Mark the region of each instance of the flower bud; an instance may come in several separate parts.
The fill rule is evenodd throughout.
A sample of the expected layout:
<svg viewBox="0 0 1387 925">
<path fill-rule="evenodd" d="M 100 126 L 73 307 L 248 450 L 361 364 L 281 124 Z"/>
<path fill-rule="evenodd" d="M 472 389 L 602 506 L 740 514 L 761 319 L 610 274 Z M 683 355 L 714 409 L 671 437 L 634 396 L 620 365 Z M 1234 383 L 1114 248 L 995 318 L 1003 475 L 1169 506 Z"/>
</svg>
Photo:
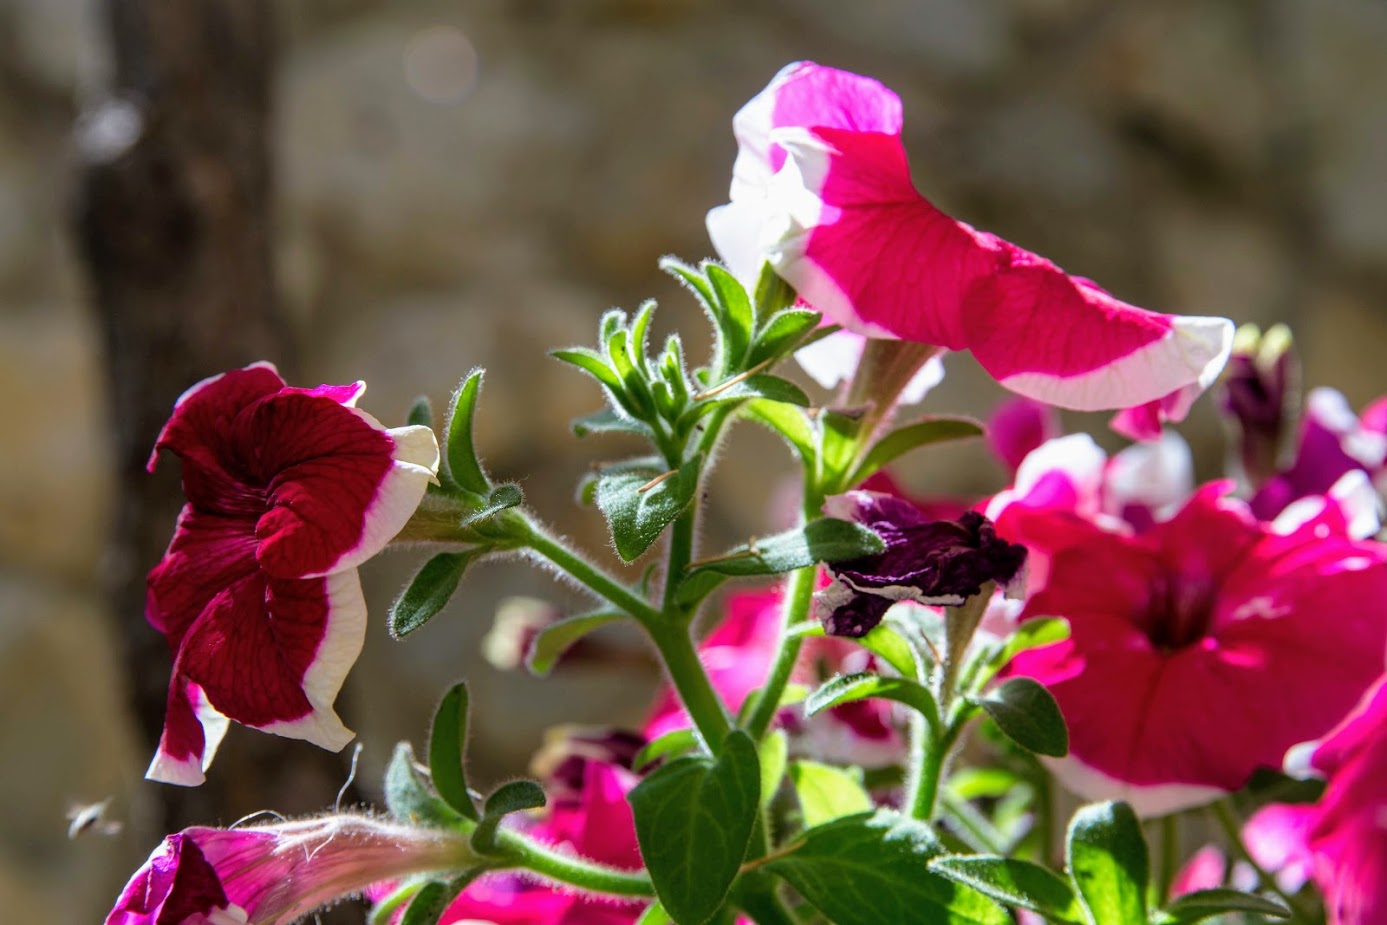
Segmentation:
<svg viewBox="0 0 1387 925">
<path fill-rule="evenodd" d="M 1280 323 L 1263 333 L 1255 325 L 1247 324 L 1237 330 L 1231 357 L 1216 394 L 1217 404 L 1227 419 L 1236 445 L 1236 463 L 1243 477 L 1255 490 L 1281 468 L 1299 408 L 1300 372 L 1290 330 Z"/>
</svg>

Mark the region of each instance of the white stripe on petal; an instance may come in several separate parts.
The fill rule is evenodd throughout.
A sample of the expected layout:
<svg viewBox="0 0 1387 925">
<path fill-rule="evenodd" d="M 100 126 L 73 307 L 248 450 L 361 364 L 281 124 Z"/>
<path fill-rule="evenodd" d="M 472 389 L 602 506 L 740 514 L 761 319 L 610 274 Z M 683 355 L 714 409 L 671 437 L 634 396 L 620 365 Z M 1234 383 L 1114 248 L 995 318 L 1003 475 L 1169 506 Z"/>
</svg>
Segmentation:
<svg viewBox="0 0 1387 925">
<path fill-rule="evenodd" d="M 1037 372 L 1018 373 L 998 380 L 1007 388 L 1028 397 L 1069 409 L 1088 411 L 1137 406 L 1162 398 L 1195 383 L 1203 390 L 1216 379 L 1231 352 L 1234 329 L 1232 322 L 1224 318 L 1174 316 L 1172 320 L 1173 327 L 1165 336 L 1103 366 L 1080 374 L 1067 376 Z"/>
<path fill-rule="evenodd" d="M 338 751 L 355 737 L 337 715 L 333 706 L 344 680 L 362 651 L 367 620 L 367 609 L 357 570 L 351 569 L 324 577 L 328 600 L 328 613 L 323 636 L 313 660 L 304 675 L 302 689 L 313 709 L 312 713 L 297 720 L 272 723 L 258 728 L 280 736 L 305 740 L 328 750 Z"/>
</svg>

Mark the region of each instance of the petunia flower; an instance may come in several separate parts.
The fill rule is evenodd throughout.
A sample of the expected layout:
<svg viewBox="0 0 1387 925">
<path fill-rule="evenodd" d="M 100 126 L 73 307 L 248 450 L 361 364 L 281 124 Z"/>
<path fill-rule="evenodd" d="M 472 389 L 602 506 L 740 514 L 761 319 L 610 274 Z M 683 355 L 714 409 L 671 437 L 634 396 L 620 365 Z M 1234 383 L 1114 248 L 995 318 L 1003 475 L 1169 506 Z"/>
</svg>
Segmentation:
<svg viewBox="0 0 1387 925">
<path fill-rule="evenodd" d="M 1346 398 L 1334 389 L 1321 387 L 1311 390 L 1307 396 L 1294 457 L 1290 465 L 1266 481 L 1251 499 L 1252 508 L 1260 517 L 1273 518 L 1298 498 L 1324 493 L 1347 472 L 1362 471 L 1373 481 L 1380 493 L 1387 488 L 1387 398 L 1378 400 L 1366 408 L 1361 416 L 1354 413 Z"/>
<path fill-rule="evenodd" d="M 783 593 L 778 589 L 735 592 L 727 599 L 724 618 L 699 645 L 699 656 L 713 686 L 730 710 L 739 710 L 752 692 L 762 687 L 775 654 L 782 614 Z M 873 768 L 901 762 L 905 746 L 887 701 L 865 700 L 837 707 L 805 719 L 794 709 L 781 710 L 776 721 L 790 736 L 790 751 L 823 761 L 837 761 Z M 874 657 L 857 646 L 836 639 L 808 638 L 791 678 L 797 684 L 815 684 L 827 675 L 881 668 Z M 669 732 L 693 726 L 674 691 L 666 689 L 660 696 L 644 729 L 651 740 Z"/>
<path fill-rule="evenodd" d="M 625 796 L 638 780 L 626 766 L 592 758 L 603 749 L 591 744 L 586 756 L 561 763 L 561 776 L 550 783 L 550 808 L 541 820 L 522 823 L 528 836 L 546 844 L 570 850 L 583 857 L 620 868 L 639 869 L 641 862 L 632 814 Z M 503 925 L 630 925 L 640 916 L 640 906 L 561 889 L 514 873 L 502 872 L 485 876 L 466 887 L 440 919 L 439 925 L 486 922 Z M 634 754 L 624 754 L 627 763 Z"/>
<path fill-rule="evenodd" d="M 999 538 L 991 521 L 976 511 L 967 511 L 957 520 L 933 520 L 904 498 L 859 490 L 830 498 L 824 509 L 829 515 L 864 524 L 877 533 L 886 545 L 884 552 L 827 566 L 831 584 L 815 595 L 815 613 L 831 636 L 861 637 L 875 627 L 893 604 L 904 600 L 927 605 L 960 605 L 992 583 L 1005 586 L 1020 574 L 1026 559 L 1026 548 Z"/>
<path fill-rule="evenodd" d="M 1147 817 L 1177 810 L 1241 788 L 1258 767 L 1278 767 L 1288 746 L 1325 734 L 1382 671 L 1387 642 L 1387 546 L 1359 539 L 1338 500 L 1323 497 L 1273 524 L 1258 521 L 1244 503 L 1227 498 L 1228 482 L 1203 486 L 1175 515 L 1141 530 L 1114 529 L 1059 509 L 1029 511 L 1024 540 L 1047 564 L 1048 580 L 1028 601 L 1021 617 L 1063 616 L 1072 627 L 1069 639 L 1020 654 L 1011 664 L 1012 672 L 1036 678 L 1055 696 L 1070 728 L 1070 756 L 1051 765 L 1062 782 L 1086 799 L 1124 798 Z"/>
<path fill-rule="evenodd" d="M 421 873 L 461 870 L 477 860 L 464 836 L 437 830 L 405 826 L 367 816 L 340 814 L 313 819 L 237 829 L 191 828 L 167 837 L 125 887 L 104 925 L 286 925 L 341 897 L 358 894 L 375 882 Z"/>
<path fill-rule="evenodd" d="M 1233 329 L 1226 319 L 1158 314 L 1121 302 L 1088 280 L 1069 275 L 1044 258 L 945 215 L 914 190 L 901 138 L 902 112 L 899 97 L 875 80 L 807 62 L 789 65 L 736 114 L 733 125 L 739 145 L 728 204 L 708 213 L 708 230 L 716 248 L 735 273 L 749 279 L 764 260 L 827 320 L 859 335 L 914 341 L 952 350 L 970 350 L 981 365 L 1010 390 L 1058 406 L 1084 410 L 1138 408 L 1128 427 L 1151 437 L 1151 422 L 1182 417 L 1194 397 L 1215 379 L 1230 351 Z"/>
<path fill-rule="evenodd" d="M 438 446 L 430 428 L 417 426 L 386 430 L 376 419 L 354 407 L 365 383 L 304 389 L 287 387 L 272 365 L 258 364 L 205 379 L 183 394 L 159 437 L 149 464 L 152 470 L 159 450 L 168 449 L 180 458 L 186 502 L 165 555 L 148 575 L 147 621 L 166 636 L 174 657 L 164 732 L 147 777 L 188 786 L 200 783 L 229 720 L 337 750 L 353 736 L 333 711 L 333 700 L 362 647 L 366 612 L 356 566 L 378 552 L 398 533 L 418 505 L 439 464 Z"/>
</svg>

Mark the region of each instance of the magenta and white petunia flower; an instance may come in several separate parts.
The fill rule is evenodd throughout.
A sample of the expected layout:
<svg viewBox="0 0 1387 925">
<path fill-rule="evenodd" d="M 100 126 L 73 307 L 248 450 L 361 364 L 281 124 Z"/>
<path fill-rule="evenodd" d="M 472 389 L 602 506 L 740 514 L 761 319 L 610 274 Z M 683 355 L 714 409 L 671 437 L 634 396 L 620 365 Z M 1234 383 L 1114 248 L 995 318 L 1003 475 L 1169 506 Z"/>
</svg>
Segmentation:
<svg viewBox="0 0 1387 925">
<path fill-rule="evenodd" d="M 461 870 L 476 860 L 464 835 L 406 826 L 362 815 L 342 814 L 313 819 L 237 829 L 194 827 L 167 837 L 126 885 L 104 925 L 286 925 L 341 897 L 360 893 L 373 883 L 415 874 Z"/>
<path fill-rule="evenodd" d="M 429 427 L 387 428 L 355 406 L 365 383 L 304 389 L 287 387 L 272 365 L 258 364 L 203 380 L 180 397 L 149 461 L 152 470 L 159 450 L 168 449 L 181 459 L 185 504 L 165 556 L 148 575 L 146 619 L 165 636 L 175 657 L 164 732 L 147 776 L 168 783 L 200 784 L 229 720 L 339 750 L 353 736 L 333 711 L 333 701 L 362 646 L 367 611 L 355 567 L 384 548 L 413 514 L 438 468 L 438 445 Z"/>
<path fill-rule="evenodd" d="M 801 61 L 785 68 L 733 118 L 739 146 L 728 204 L 708 213 L 708 228 L 715 247 L 736 274 L 751 279 L 764 260 L 827 320 L 863 336 L 910 340 L 953 350 L 968 350 L 1007 389 L 1059 406 L 1085 410 L 1144 407 L 1127 422 L 1129 431 L 1151 437 L 1152 421 L 1180 419 L 1195 396 L 1215 379 L 1230 351 L 1234 329 L 1227 319 L 1158 314 L 1121 302 L 1086 279 L 1070 276 L 1044 258 L 947 216 L 915 191 L 901 140 L 902 108 L 897 95 L 873 79 Z"/>
<path fill-rule="evenodd" d="M 1226 497 L 1229 483 L 1215 483 L 1199 489 L 1179 511 L 1140 530 L 1116 529 L 1060 508 L 1034 508 L 1024 513 L 1024 541 L 1048 566 L 1045 585 L 1027 601 L 1022 617 L 1059 615 L 1071 623 L 1070 639 L 1018 655 L 1009 670 L 1038 679 L 1054 694 L 1069 725 L 1071 755 L 1052 764 L 1061 781 L 1083 797 L 1125 799 L 1147 817 L 1191 806 L 1240 788 L 1258 767 L 1278 767 L 1287 747 L 1326 733 L 1382 672 L 1387 645 L 1387 546 L 1355 537 L 1340 502 L 1328 497 L 1307 505 L 1296 518 L 1271 524 L 1255 519 L 1244 503 Z M 1005 534 L 1010 510 L 998 522 Z"/>
<path fill-rule="evenodd" d="M 1260 517 L 1273 518 L 1299 498 L 1324 493 L 1348 472 L 1363 471 L 1381 492 L 1387 489 L 1387 399 L 1380 399 L 1367 407 L 1361 415 L 1355 414 L 1345 397 L 1334 389 L 1320 387 L 1310 391 L 1306 398 L 1295 455 L 1290 465 L 1263 484 L 1251 500 L 1252 508 Z"/>
</svg>

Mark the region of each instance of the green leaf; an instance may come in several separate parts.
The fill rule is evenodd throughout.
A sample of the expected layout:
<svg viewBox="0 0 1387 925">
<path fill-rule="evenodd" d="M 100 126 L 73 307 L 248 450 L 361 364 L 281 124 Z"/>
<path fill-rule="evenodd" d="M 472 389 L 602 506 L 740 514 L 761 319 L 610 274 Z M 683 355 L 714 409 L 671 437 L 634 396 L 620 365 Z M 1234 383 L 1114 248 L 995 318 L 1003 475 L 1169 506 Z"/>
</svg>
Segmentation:
<svg viewBox="0 0 1387 925">
<path fill-rule="evenodd" d="M 843 817 L 872 811 L 873 804 L 859 777 L 844 769 L 809 760 L 798 760 L 790 763 L 789 774 L 797 794 L 804 824 L 808 828 L 813 828 Z"/>
<path fill-rule="evenodd" d="M 632 760 L 632 769 L 638 772 L 657 761 L 681 756 L 701 749 L 702 741 L 693 729 L 679 729 L 662 734 L 642 747 Z"/>
<path fill-rule="evenodd" d="M 883 660 L 903 677 L 914 679 L 917 675 L 917 658 L 913 646 L 895 629 L 883 622 L 863 636 L 847 640 L 866 649 Z M 816 623 L 803 623 L 793 629 L 794 635 L 817 638 L 826 636 L 823 627 Z"/>
<path fill-rule="evenodd" d="M 788 756 L 788 737 L 783 729 L 775 729 L 768 734 L 759 747 L 760 777 L 760 804 L 764 809 L 774 797 L 786 772 Z"/>
<path fill-rule="evenodd" d="M 543 808 L 546 803 L 545 793 L 538 783 L 528 780 L 514 780 L 501 785 L 486 799 L 481 819 L 472 833 L 470 843 L 473 849 L 482 855 L 496 852 L 496 831 L 502 819 L 511 813 Z"/>
<path fill-rule="evenodd" d="M 1072 886 L 1059 875 L 1044 867 L 1027 861 L 993 856 L 952 856 L 937 859 L 930 864 L 931 870 L 952 880 L 967 885 L 1003 904 L 1033 910 L 1050 920 L 1075 925 L 1087 925 L 1084 912 Z"/>
<path fill-rule="evenodd" d="M 1025 785 L 1025 779 L 1013 771 L 1001 768 L 982 768 L 968 767 L 959 769 L 950 775 L 947 784 L 948 788 L 961 800 L 1000 799 L 1016 788 Z"/>
<path fill-rule="evenodd" d="M 433 424 L 433 413 L 431 401 L 427 396 L 421 395 L 415 399 L 408 413 L 407 420 L 407 425 L 414 426 L 424 426 L 432 428 Z"/>
<path fill-rule="evenodd" d="M 921 713 L 932 728 L 939 729 L 940 719 L 936 701 L 927 687 L 911 679 L 887 677 L 869 672 L 862 672 L 835 676 L 809 695 L 805 703 L 805 715 L 810 716 L 839 705 L 869 698 L 886 699 L 901 703 Z"/>
<path fill-rule="evenodd" d="M 816 441 L 823 480 L 822 487 L 826 494 L 834 494 L 853 486 L 847 471 L 858 449 L 860 414 L 849 414 L 825 409 L 816 417 Z"/>
<path fill-rule="evenodd" d="M 705 400 L 710 403 L 754 399 L 759 399 L 802 407 L 808 407 L 811 403 L 809 398 L 799 386 L 789 380 L 773 375 L 763 373 L 754 375 L 720 392 L 711 399 Z"/>
<path fill-rule="evenodd" d="M 673 276 L 691 291 L 709 316 L 710 320 L 716 325 L 720 323 L 720 308 L 712 288 L 702 272 L 671 256 L 665 256 L 659 262 L 659 268 Z"/>
<path fill-rule="evenodd" d="M 446 451 L 443 456 L 445 481 L 452 485 L 475 494 L 486 495 L 490 489 L 490 484 L 476 456 L 473 440 L 473 423 L 476 404 L 484 373 L 482 369 L 476 369 L 465 378 L 454 395 L 449 409 L 446 442 Z"/>
<path fill-rule="evenodd" d="M 1052 757 L 1062 757 L 1068 753 L 1068 735 L 1065 721 L 1055 700 L 1046 688 L 1030 678 L 1015 677 L 998 686 L 976 701 L 994 721 L 1002 732 L 1019 745 L 1035 753 Z"/>
<path fill-rule="evenodd" d="M 524 499 L 523 493 L 519 486 L 512 483 L 508 483 L 496 487 L 490 491 L 481 507 L 469 514 L 463 521 L 463 526 L 469 526 L 487 519 L 504 510 L 518 506 L 523 503 Z"/>
<path fill-rule="evenodd" d="M 1081 807 L 1071 820 L 1067 838 L 1067 867 L 1093 925 L 1129 925 L 1146 922 L 1145 895 L 1150 874 L 1148 851 L 1139 822 L 1131 808 L 1123 802 L 1105 802 Z"/>
<path fill-rule="evenodd" d="M 923 446 L 936 443 L 980 436 L 984 433 L 981 423 L 973 419 L 964 417 L 938 416 L 893 430 L 874 444 L 857 467 L 849 481 L 853 484 L 859 483 L 905 453 Z"/>
<path fill-rule="evenodd" d="M 803 526 L 736 547 L 714 560 L 708 560 L 688 572 L 684 580 L 705 571 L 730 576 L 752 576 L 782 573 L 821 562 L 843 561 L 881 552 L 885 544 L 869 529 L 856 523 L 830 518 L 819 518 Z"/>
<path fill-rule="evenodd" d="M 722 904 L 744 858 L 758 812 L 760 773 L 755 743 L 744 731 L 734 730 L 725 738 L 718 758 L 683 757 L 662 766 L 637 785 L 629 794 L 641 851 L 659 899 L 672 918 L 683 925 L 697 925 L 708 920 Z"/>
<path fill-rule="evenodd" d="M 601 627 L 623 619 L 623 613 L 609 611 L 599 611 L 571 616 L 543 627 L 534 638 L 526 657 L 527 665 L 531 672 L 539 676 L 547 675 L 564 652 L 585 635 Z"/>
<path fill-rule="evenodd" d="M 759 423 L 783 437 L 802 462 L 811 462 L 816 458 L 816 441 L 814 430 L 804 412 L 796 407 L 773 401 L 752 399 L 740 407 L 740 412 L 748 419 Z"/>
<path fill-rule="evenodd" d="M 430 881 L 420 888 L 409 903 L 400 920 L 400 925 L 435 925 L 446 910 L 453 898 L 446 884 L 436 881 Z"/>
<path fill-rule="evenodd" d="M 470 819 L 477 820 L 479 816 L 467 785 L 464 764 L 464 749 L 466 740 L 468 713 L 468 692 L 465 683 L 457 683 L 445 694 L 435 714 L 429 744 L 429 760 L 432 782 L 440 797 L 456 811 Z"/>
<path fill-rule="evenodd" d="M 743 363 L 747 356 L 755 323 L 754 309 L 748 294 L 735 277 L 719 264 L 710 262 L 703 265 L 703 270 L 715 294 L 720 311 L 720 324 L 726 356 L 725 363 L 729 372 L 743 367 Z"/>
<path fill-rule="evenodd" d="M 624 394 L 624 387 L 620 377 L 597 352 L 587 348 L 572 348 L 552 351 L 551 356 L 587 372 L 616 397 L 620 399 Z"/>
<path fill-rule="evenodd" d="M 437 827 L 453 827 L 462 822 L 462 817 L 438 796 L 424 779 L 417 767 L 411 747 L 407 742 L 399 742 L 386 771 L 384 786 L 386 805 L 392 816 L 400 822 Z"/>
<path fill-rule="evenodd" d="M 667 526 L 687 507 L 696 492 L 702 457 L 694 457 L 683 464 L 675 474 L 654 485 L 649 484 L 663 473 L 654 468 L 612 468 L 599 473 L 596 488 L 596 503 L 608 520 L 616 549 L 624 561 L 633 561 L 649 549 Z"/>
<path fill-rule="evenodd" d="M 673 920 L 657 900 L 647 907 L 636 921 L 634 925 L 674 925 Z"/>
<path fill-rule="evenodd" d="M 387 623 L 391 636 L 398 640 L 417 630 L 436 615 L 450 600 L 468 566 L 487 552 L 484 547 L 462 551 L 438 554 L 428 561 L 412 579 L 391 606 Z"/>
<path fill-rule="evenodd" d="M 1282 904 L 1265 897 L 1224 888 L 1216 888 L 1197 891 L 1183 895 L 1171 902 L 1156 918 L 1157 925 L 1189 925 L 1217 915 L 1232 913 L 1244 913 L 1279 918 L 1289 918 L 1292 912 Z"/>
<path fill-rule="evenodd" d="M 589 415 L 574 419 L 571 423 L 572 430 L 577 437 L 582 438 L 594 433 L 630 433 L 648 437 L 653 433 L 649 426 L 644 423 L 607 408 Z"/>
<path fill-rule="evenodd" d="M 1002 668 L 1022 652 L 1065 640 L 1070 636 L 1070 628 L 1067 620 L 1061 617 L 1038 617 L 1025 621 L 1008 637 L 1003 646 L 991 660 L 988 667 L 994 673 Z"/>
<path fill-rule="evenodd" d="M 926 864 L 944 850 L 928 826 L 887 809 L 845 817 L 805 831 L 800 847 L 766 864 L 766 869 L 781 876 L 835 925 L 1010 925 L 1010 915 L 979 892 L 930 872 Z"/>
<path fill-rule="evenodd" d="M 753 367 L 757 364 L 789 352 L 817 325 L 821 317 L 817 312 L 801 309 L 786 309 L 773 314 L 757 336 L 748 360 L 748 367 Z"/>
<path fill-rule="evenodd" d="M 757 280 L 754 291 L 754 302 L 760 317 L 772 317 L 777 313 L 792 306 L 796 299 L 796 291 L 778 275 L 768 262 L 763 262 Z M 769 328 L 769 321 L 765 327 Z"/>
</svg>

